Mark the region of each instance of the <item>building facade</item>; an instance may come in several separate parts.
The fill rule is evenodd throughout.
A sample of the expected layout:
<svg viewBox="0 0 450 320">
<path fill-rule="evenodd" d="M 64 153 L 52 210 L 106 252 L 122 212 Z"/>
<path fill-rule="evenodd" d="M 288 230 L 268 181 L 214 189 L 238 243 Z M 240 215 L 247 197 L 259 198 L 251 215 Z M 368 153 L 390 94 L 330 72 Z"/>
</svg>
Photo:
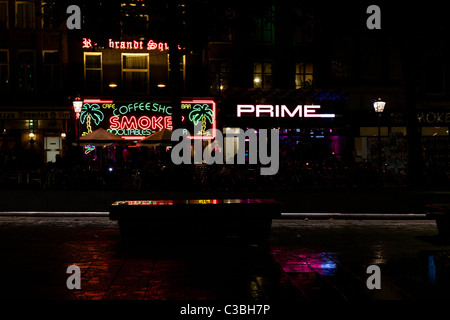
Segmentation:
<svg viewBox="0 0 450 320">
<path fill-rule="evenodd" d="M 177 113 L 187 120 L 195 104 L 212 110 L 214 104 L 214 126 L 225 132 L 235 132 L 237 128 L 276 128 L 280 130 L 280 151 L 282 155 L 301 162 L 323 161 L 331 158 L 351 162 L 380 164 L 397 172 L 403 170 L 412 156 L 410 144 L 420 145 L 420 156 L 430 165 L 447 166 L 450 159 L 448 144 L 448 125 L 450 121 L 446 78 L 448 45 L 444 38 L 421 33 L 419 51 L 413 44 L 411 36 L 397 26 L 390 7 L 383 7 L 383 25 L 381 30 L 369 30 L 366 25 L 366 5 L 348 6 L 285 0 L 280 2 L 263 1 L 251 6 L 234 1 L 225 4 L 197 1 L 181 1 L 173 2 L 136 0 L 88 3 L 81 3 L 82 30 L 67 30 L 64 18 L 55 20 L 53 1 L 25 1 L 0 0 L 0 88 L 2 95 L 0 110 L 4 163 L 15 157 L 40 165 L 56 160 L 56 155 L 63 156 L 66 138 L 69 145 L 83 135 L 101 126 L 132 141 L 136 141 L 162 128 L 172 129 L 168 117 L 172 116 L 174 96 L 178 96 L 182 110 Z M 71 105 L 75 97 L 83 100 L 89 109 L 100 107 L 101 115 L 76 119 Z M 386 102 L 385 111 L 380 115 L 374 112 L 373 103 L 378 98 Z M 224 150 L 227 155 L 237 154 L 239 143 L 235 141 L 233 150 Z M 125 112 L 126 107 L 137 105 L 138 113 Z M 170 55 L 181 58 L 174 63 Z M 91 129 L 85 122 L 89 117 Z"/>
<path fill-rule="evenodd" d="M 46 7 L 45 2 L 37 1 L 15 1 L 7 0 L 0 3 L 0 90 L 2 98 L 0 104 L 0 127 L 1 133 L 0 140 L 1 160 L 3 168 L 16 168 L 35 169 L 50 161 L 56 162 L 57 156 L 63 156 L 64 142 L 64 135 L 70 128 L 71 110 L 67 108 L 68 104 L 66 93 L 65 69 L 68 65 L 65 34 L 57 26 L 44 19 Z M 23 178 L 18 176 L 18 180 Z"/>
</svg>

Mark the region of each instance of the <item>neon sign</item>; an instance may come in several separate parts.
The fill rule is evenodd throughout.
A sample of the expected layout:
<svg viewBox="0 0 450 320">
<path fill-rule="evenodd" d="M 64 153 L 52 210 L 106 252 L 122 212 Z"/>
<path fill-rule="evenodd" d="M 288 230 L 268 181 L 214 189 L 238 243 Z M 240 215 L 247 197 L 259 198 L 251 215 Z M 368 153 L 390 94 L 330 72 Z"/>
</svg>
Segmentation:
<svg viewBox="0 0 450 320">
<path fill-rule="evenodd" d="M 181 108 L 183 110 L 189 110 L 188 118 L 196 128 L 200 120 L 202 122 L 200 131 L 195 132 L 193 136 L 189 136 L 188 138 L 193 139 L 203 139 L 201 140 L 210 139 L 214 139 L 216 131 L 216 103 L 212 100 L 192 100 L 188 101 L 182 101 Z M 207 127 L 209 124 L 212 125 L 212 129 L 207 131 Z M 186 128 L 185 121 L 186 117 L 184 117 L 182 122 Z M 210 135 L 210 130 L 212 133 L 212 135 Z"/>
<path fill-rule="evenodd" d="M 84 146 L 85 152 L 85 154 L 89 154 L 91 152 L 95 150 L 95 146 L 89 144 Z"/>
<path fill-rule="evenodd" d="M 172 106 L 159 102 L 142 101 L 134 102 L 126 102 L 109 100 L 91 99 L 87 99 L 83 101 L 83 106 L 80 117 L 82 135 L 85 135 L 100 127 L 108 131 L 125 139 L 131 140 L 139 140 L 145 137 L 163 129 L 173 130 L 172 119 Z M 216 106 L 214 101 L 197 99 L 199 100 L 183 100 L 181 106 L 182 126 L 185 130 L 187 138 L 192 139 L 199 139 L 206 140 L 215 138 L 216 120 Z M 198 129 L 195 133 L 193 129 Z"/>
<path fill-rule="evenodd" d="M 104 117 L 104 113 L 100 110 L 100 106 L 98 104 L 94 104 L 84 103 L 82 108 L 81 111 L 80 117 L 80 121 L 82 124 L 86 123 L 87 131 L 88 129 L 87 133 L 93 132 L 92 131 L 92 123 L 91 125 L 92 119 L 96 125 L 99 125 L 101 121 L 103 121 Z"/>
<path fill-rule="evenodd" d="M 320 114 L 315 112 L 322 107 L 319 105 L 299 105 L 292 111 L 288 109 L 286 105 L 243 105 L 239 104 L 237 107 L 237 117 L 241 117 L 245 114 L 255 114 L 256 117 L 264 117 L 264 116 L 273 118 L 296 117 L 313 118 L 334 118 L 335 114 L 330 113 L 326 114 Z"/>
<path fill-rule="evenodd" d="M 159 129 L 160 130 L 164 129 L 164 128 L 172 130 L 172 121 L 171 116 L 159 117 L 153 116 L 152 117 L 144 116 L 137 118 L 134 116 L 129 117 L 125 116 L 121 117 L 117 116 L 113 116 L 109 119 L 111 126 L 110 124 L 110 129 L 137 129 L 146 130 L 150 128 L 153 130 Z"/>
<path fill-rule="evenodd" d="M 108 49 L 125 50 L 144 50 L 151 51 L 155 50 L 164 51 L 168 51 L 169 47 L 167 42 L 155 42 L 152 40 L 145 42 L 143 40 L 139 40 L 117 41 L 112 39 L 108 39 Z M 82 43 L 82 49 L 89 49 L 99 46 L 91 39 L 87 38 L 83 38 Z M 182 49 L 178 44 L 178 49 L 180 50 Z"/>
</svg>

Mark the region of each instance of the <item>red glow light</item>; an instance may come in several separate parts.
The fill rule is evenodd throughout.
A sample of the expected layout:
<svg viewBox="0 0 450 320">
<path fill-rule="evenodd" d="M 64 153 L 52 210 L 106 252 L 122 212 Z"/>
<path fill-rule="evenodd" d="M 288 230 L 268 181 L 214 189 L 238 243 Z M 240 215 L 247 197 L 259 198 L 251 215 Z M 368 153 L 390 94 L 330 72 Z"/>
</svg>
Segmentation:
<svg viewBox="0 0 450 320">
<path fill-rule="evenodd" d="M 112 104 L 113 102 L 113 100 L 108 100 L 92 99 L 86 99 L 85 98 L 84 103 L 98 103 L 100 104 L 102 103 L 109 104 L 107 103 Z"/>
<path fill-rule="evenodd" d="M 128 140 L 141 140 L 145 138 L 145 136 L 121 136 L 123 139 Z"/>
</svg>

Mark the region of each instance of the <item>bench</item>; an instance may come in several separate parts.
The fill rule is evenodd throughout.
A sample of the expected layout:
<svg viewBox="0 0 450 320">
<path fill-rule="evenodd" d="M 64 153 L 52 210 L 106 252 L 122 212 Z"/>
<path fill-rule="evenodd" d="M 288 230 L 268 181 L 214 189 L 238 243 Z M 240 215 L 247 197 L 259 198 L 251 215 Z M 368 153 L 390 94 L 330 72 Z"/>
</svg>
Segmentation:
<svg viewBox="0 0 450 320">
<path fill-rule="evenodd" d="M 436 221 L 436 225 L 441 236 L 450 237 L 450 203 L 441 203 L 439 204 L 434 204 L 426 205 L 426 214 L 427 218 L 431 219 Z"/>
<path fill-rule="evenodd" d="M 238 239 L 259 241 L 269 238 L 270 234 L 272 219 L 281 217 L 281 204 L 273 199 L 203 199 L 199 200 L 127 200 L 114 202 L 110 207 L 109 220 L 117 220 L 122 238 L 159 239 L 200 238 L 209 239 Z"/>
</svg>

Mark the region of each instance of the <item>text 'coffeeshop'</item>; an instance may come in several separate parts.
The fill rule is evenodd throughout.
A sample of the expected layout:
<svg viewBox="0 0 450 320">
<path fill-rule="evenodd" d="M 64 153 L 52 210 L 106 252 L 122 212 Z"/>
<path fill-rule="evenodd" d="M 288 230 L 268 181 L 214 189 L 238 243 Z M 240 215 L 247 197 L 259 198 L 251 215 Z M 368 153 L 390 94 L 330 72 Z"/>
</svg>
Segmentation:
<svg viewBox="0 0 450 320">
<path fill-rule="evenodd" d="M 150 135 L 163 129 L 173 130 L 172 121 L 172 107 L 168 102 L 154 101 L 123 101 L 92 99 L 85 99 L 79 116 L 80 128 L 80 135 L 84 136 L 97 129 L 102 128 L 126 140 L 140 140 Z M 194 139 L 211 140 L 214 138 L 211 129 L 216 129 L 216 103 L 212 100 L 199 100 L 182 100 L 181 106 L 182 126 L 189 138 Z M 194 125 L 199 125 L 200 130 L 194 131 Z"/>
</svg>

